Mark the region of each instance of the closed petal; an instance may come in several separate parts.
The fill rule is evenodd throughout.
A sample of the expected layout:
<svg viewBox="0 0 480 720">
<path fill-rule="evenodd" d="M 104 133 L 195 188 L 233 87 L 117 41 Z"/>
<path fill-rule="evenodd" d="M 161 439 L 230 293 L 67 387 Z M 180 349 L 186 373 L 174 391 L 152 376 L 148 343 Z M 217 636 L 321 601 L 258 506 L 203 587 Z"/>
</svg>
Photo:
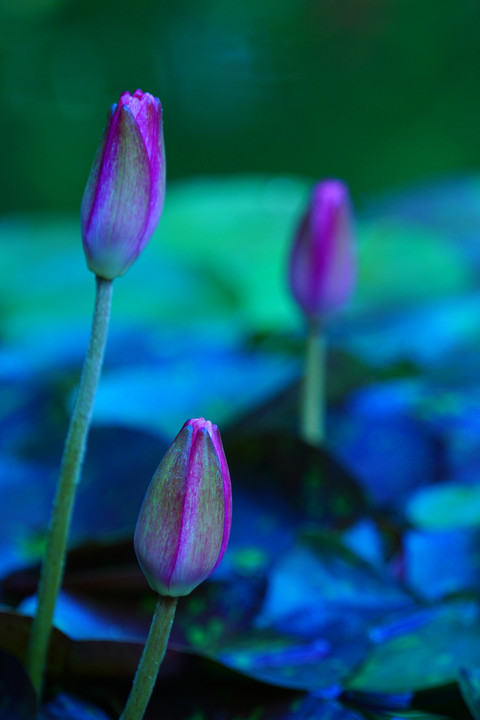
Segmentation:
<svg viewBox="0 0 480 720">
<path fill-rule="evenodd" d="M 188 460 L 192 442 L 193 429 L 184 427 L 166 453 L 156 471 L 145 496 L 139 515 L 134 536 L 134 545 L 139 563 L 152 588 L 162 595 L 170 595 L 169 584 L 176 565 L 183 523 L 183 511 L 187 487 Z"/>
<path fill-rule="evenodd" d="M 149 217 L 140 246 L 141 251 L 148 242 L 157 226 L 163 209 L 165 193 L 166 167 L 163 131 L 162 107 L 159 99 L 138 89 L 134 94 L 124 93 L 120 99 L 120 104 L 128 105 L 133 115 L 145 144 L 150 166 L 151 188 Z"/>
<path fill-rule="evenodd" d="M 117 106 L 115 103 L 111 108 L 103 135 L 96 153 L 90 174 L 84 192 L 81 205 L 81 220 L 82 236 L 86 237 L 87 230 L 89 226 L 94 205 L 98 187 L 105 150 L 111 127 L 113 117 Z"/>
<path fill-rule="evenodd" d="M 292 294 L 306 314 L 312 318 L 318 319 L 341 306 L 348 298 L 352 292 L 356 277 L 356 265 L 354 235 L 351 206 L 347 187 L 339 180 L 325 180 L 315 186 L 308 208 L 299 225 L 292 250 L 289 269 Z"/>
<path fill-rule="evenodd" d="M 323 280 L 321 288 L 318 288 L 316 302 L 318 307 L 322 307 L 322 312 L 328 312 L 342 305 L 349 297 L 353 289 L 356 278 L 356 261 L 354 247 L 354 232 L 351 219 L 352 215 L 348 193 L 345 187 L 343 195 L 339 195 L 337 202 L 332 202 L 324 211 L 325 218 L 319 218 L 324 223 L 326 242 L 324 243 L 319 274 Z"/>
<path fill-rule="evenodd" d="M 149 157 L 151 184 L 151 189 L 149 217 L 141 243 L 141 250 L 147 244 L 156 228 L 163 210 L 165 194 L 166 174 L 166 164 L 162 117 L 162 109 L 158 98 L 153 98 L 151 102 L 146 106 L 144 124 L 142 132 Z"/>
<path fill-rule="evenodd" d="M 91 188 L 87 185 L 87 198 L 85 202 L 91 204 L 90 214 L 84 218 L 84 243 L 88 264 L 91 270 L 101 277 L 113 278 L 124 273 L 140 252 L 141 244 L 149 218 L 151 187 L 150 167 L 145 144 L 130 110 L 127 106 L 121 106 L 114 115 L 111 121 L 102 157 Z"/>
<path fill-rule="evenodd" d="M 213 569 L 217 567 L 223 557 L 227 547 L 230 535 L 232 519 L 232 495 L 230 474 L 227 462 L 220 433 L 217 426 L 213 424 L 212 428 L 211 437 L 213 443 L 219 460 L 221 471 L 223 484 L 224 498 L 224 523 L 222 543 L 217 561 Z"/>
<path fill-rule="evenodd" d="M 221 469 L 213 443 L 207 429 L 203 427 L 194 434 L 189 462 L 188 482 L 183 511 L 181 534 L 176 563 L 170 582 L 170 593 L 181 596 L 189 593 L 201 582 L 210 575 L 217 562 L 221 549 L 224 530 L 225 504 L 224 486 Z"/>
</svg>

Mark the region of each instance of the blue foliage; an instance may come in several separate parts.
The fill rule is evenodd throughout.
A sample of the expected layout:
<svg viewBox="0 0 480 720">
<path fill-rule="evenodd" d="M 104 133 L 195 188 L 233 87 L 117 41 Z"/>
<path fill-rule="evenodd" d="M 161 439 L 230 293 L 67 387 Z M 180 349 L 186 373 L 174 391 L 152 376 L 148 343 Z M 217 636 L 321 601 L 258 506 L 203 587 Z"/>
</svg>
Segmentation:
<svg viewBox="0 0 480 720">
<path fill-rule="evenodd" d="M 295 322 L 278 277 L 265 260 L 288 247 L 276 237 L 296 208 L 303 185 L 293 184 L 291 204 L 276 203 L 269 221 L 244 238 L 241 219 L 247 195 L 259 218 L 264 216 L 266 197 L 257 197 L 259 185 L 245 181 L 234 204 L 236 224 L 203 192 L 183 188 L 177 210 L 191 194 L 192 206 L 201 206 L 214 227 L 231 228 L 232 238 L 215 254 L 176 231 L 174 219 L 167 226 L 165 248 L 152 252 L 151 263 L 118 289 L 119 311 L 115 316 L 73 523 L 66 587 L 57 609 L 56 624 L 75 643 L 96 641 L 99 658 L 113 643 L 121 660 L 146 634 L 152 604 L 132 557 L 130 539 L 145 489 L 170 440 L 188 417 L 205 415 L 222 426 L 232 475 L 234 511 L 231 540 L 225 558 L 209 582 L 180 604 L 172 638 L 182 670 L 172 661 L 169 672 L 181 676 L 193 655 L 204 658 L 207 688 L 218 684 L 217 672 L 235 671 L 250 688 L 278 687 L 278 697 L 252 708 L 251 718 L 349 720 L 405 714 L 415 693 L 457 681 L 473 714 L 478 708 L 480 535 L 476 515 L 479 470 L 480 301 L 476 284 L 480 268 L 478 241 L 480 186 L 477 177 L 411 191 L 378 204 L 360 224 L 360 261 L 369 287 L 360 287 L 357 303 L 327 330 L 336 357 L 349 356 L 350 364 L 329 367 L 327 441 L 323 448 L 312 448 L 295 436 L 302 343 L 285 335 Z M 31 612 L 36 577 L 30 566 L 41 556 L 64 432 L 86 340 L 86 323 L 82 307 L 88 288 L 76 270 L 59 277 L 58 241 L 45 246 L 45 263 L 53 279 L 47 290 L 32 270 L 31 299 L 22 296 L 8 274 L 0 291 L 0 319 L 4 340 L 0 353 L 0 573 L 4 598 L 24 599 L 21 609 Z M 64 693 L 43 707 L 40 720 L 106 718 L 102 711 Z M 36 237 L 31 227 L 21 241 L 10 227 L 9 246 L 23 256 Z M 61 308 L 65 286 L 83 300 L 78 306 Z M 93 560 L 84 543 L 103 541 Z M 104 572 L 115 584 L 111 593 L 98 581 Z M 230 209 L 235 193 L 228 187 L 222 200 Z M 172 310 L 163 295 L 166 288 L 176 299 Z M 231 710 L 213 720 L 238 716 Z M 374 264 L 381 250 L 384 266 Z M 387 234 L 383 249 L 377 237 Z"/>
</svg>

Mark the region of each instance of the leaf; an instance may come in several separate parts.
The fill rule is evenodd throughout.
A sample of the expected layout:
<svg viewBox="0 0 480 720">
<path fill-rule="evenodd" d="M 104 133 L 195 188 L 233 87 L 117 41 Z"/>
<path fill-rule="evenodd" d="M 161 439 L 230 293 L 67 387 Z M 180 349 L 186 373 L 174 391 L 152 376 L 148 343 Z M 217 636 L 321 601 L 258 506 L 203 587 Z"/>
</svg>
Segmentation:
<svg viewBox="0 0 480 720">
<path fill-rule="evenodd" d="M 421 489 L 412 495 L 405 510 L 409 522 L 415 527 L 427 530 L 447 530 L 455 528 L 475 528 L 480 524 L 480 484 L 473 484 L 448 482 Z"/>
<path fill-rule="evenodd" d="M 379 507 L 400 508 L 413 489 L 437 478 L 443 467 L 442 449 L 439 438 L 418 416 L 418 405 L 423 389 L 419 380 L 407 379 L 374 384 L 355 392 L 334 416 L 329 441 L 333 451 L 358 479 L 369 497 Z"/>
<path fill-rule="evenodd" d="M 152 598 L 127 548 L 143 492 L 170 439 L 189 414 L 205 414 L 231 427 L 224 435 L 234 486 L 234 524 L 229 550 L 213 578 L 180 604 L 161 684 L 162 701 L 168 691 L 171 720 L 200 716 L 214 720 L 280 717 L 361 716 L 367 706 L 348 711 L 340 694 L 347 679 L 380 698 L 371 713 L 392 714 L 392 698 L 413 688 L 395 689 L 395 682 L 434 689 L 456 678 L 459 657 L 467 668 L 479 665 L 477 607 L 452 601 L 428 608 L 414 601 L 408 592 L 434 601 L 453 591 L 477 588 L 479 574 L 472 495 L 462 505 L 458 491 L 478 474 L 478 352 L 480 300 L 475 290 L 480 255 L 473 242 L 457 236 L 451 199 L 447 227 L 394 211 L 389 220 L 382 211 L 359 220 L 360 284 L 352 307 L 328 326 L 330 340 L 328 448 L 312 449 L 295 438 L 301 342 L 298 313 L 287 291 L 285 273 L 293 229 L 308 192 L 308 182 L 278 178 L 234 178 L 187 182 L 172 189 L 160 230 L 136 265 L 117 284 L 103 381 L 76 508 L 71 542 L 103 541 L 84 546 L 71 553 L 60 608 L 69 637 L 54 630 L 49 677 L 64 682 L 66 672 L 89 682 L 95 677 L 129 685 L 150 619 Z M 93 300 L 93 280 L 85 270 L 76 221 L 4 221 L 2 228 L 0 303 L 1 474 L 0 573 L 24 567 L 41 553 L 68 412 L 86 345 Z M 1 643 L 21 657 L 29 621 L 8 611 L 0 614 Z M 1 591 L 15 602 L 34 590 L 37 575 L 34 569 L 9 576 Z M 449 496 L 418 512 L 418 487 L 428 486 L 433 494 L 442 479 L 463 478 Z M 192 700 L 184 694 L 178 711 L 170 681 L 182 687 L 199 677 Z M 229 669 L 239 685 L 229 700 L 221 680 Z M 410 503 L 417 526 L 406 530 L 404 508 Z M 412 588 L 401 588 L 390 572 L 401 572 Z M 288 688 L 314 689 L 318 698 L 300 696 Z M 272 330 L 292 339 L 283 344 L 271 336 Z"/>
<path fill-rule="evenodd" d="M 364 720 L 365 716 L 352 708 L 349 708 L 334 700 L 325 700 L 309 694 L 290 703 L 284 710 L 275 712 L 271 717 L 271 720 L 290 720 L 290 718 L 294 718 L 298 720 L 316 720 L 320 718 L 323 720 Z"/>
<path fill-rule="evenodd" d="M 81 483 L 78 491 L 69 541 L 73 544 L 88 539 L 108 538 L 112 533 L 133 532 L 139 508 L 149 481 L 166 448 L 166 444 L 156 437 L 119 428 L 103 428 L 90 433 L 88 450 Z M 41 435 L 36 438 L 46 456 L 41 463 L 34 463 L 37 445 L 23 452 L 32 458 L 22 462 L 8 457 L 0 457 L 0 485 L 3 501 L 0 511 L 0 541 L 2 549 L 0 556 L 0 573 L 3 575 L 40 558 L 43 552 L 43 544 L 49 519 L 62 447 L 48 447 L 49 437 L 43 445 Z M 47 422 L 43 428 L 47 436 L 50 429 Z M 137 482 L 132 482 L 132 477 L 140 478 Z"/>
<path fill-rule="evenodd" d="M 478 339 L 478 325 L 476 321 L 480 307 L 480 298 L 471 288 L 468 293 L 432 299 L 411 307 L 401 305 L 385 310 L 380 296 L 369 313 L 360 314 L 338 329 L 339 340 L 352 353 L 366 362 L 380 366 L 407 360 L 423 368 L 435 367 L 441 359 L 446 359 L 455 352 L 462 351 L 466 346 L 476 343 Z"/>
<path fill-rule="evenodd" d="M 210 338 L 208 344 L 203 340 L 191 342 L 175 351 L 175 344 L 178 338 L 169 338 L 167 356 L 160 355 L 150 364 L 136 364 L 110 371 L 101 384 L 96 401 L 95 422 L 104 425 L 119 425 L 159 433 L 164 437 L 169 437 L 174 427 L 180 428 L 188 417 L 211 417 L 220 427 L 230 423 L 240 414 L 260 404 L 292 380 L 298 373 L 297 363 L 275 355 L 237 345 L 226 344 L 223 338 Z"/>
<path fill-rule="evenodd" d="M 339 685 L 368 654 L 370 643 L 368 636 L 368 625 L 374 617 L 382 616 L 389 611 L 410 605 L 412 600 L 392 583 L 383 578 L 366 563 L 332 540 L 316 537 L 280 556 L 269 576 L 269 582 L 261 611 L 255 619 L 253 627 L 238 633 L 218 628 L 217 639 L 208 649 L 208 655 L 236 670 L 262 681 L 293 688 L 315 691 Z"/>
<path fill-rule="evenodd" d="M 419 613 L 415 611 L 401 615 L 397 619 L 378 627 L 371 635 L 378 640 L 365 663 L 348 683 L 348 688 L 370 692 L 398 693 L 416 691 L 439 686 L 454 682 L 461 667 L 475 666 L 480 660 L 480 607 L 472 602 L 456 601 L 423 610 Z"/>
<path fill-rule="evenodd" d="M 372 620 L 414 605 L 412 598 L 391 578 L 379 571 L 347 549 L 339 542 L 325 533 L 314 530 L 306 534 L 297 545 L 280 557 L 269 576 L 269 584 L 259 621 L 261 625 L 312 636 L 321 629 L 326 619 L 334 618 L 344 623 L 344 627 L 359 627 L 365 630 Z"/>
<path fill-rule="evenodd" d="M 405 309 L 429 300 L 473 289 L 475 285 L 475 279 L 471 267 L 459 249 L 442 230 L 426 228 L 415 223 L 379 214 L 363 224 L 359 247 L 359 281 L 355 305 L 356 312 L 368 310 L 400 308 Z"/>
<path fill-rule="evenodd" d="M 161 712 L 173 720 L 193 717 L 194 711 L 206 720 L 232 718 L 249 720 L 253 717 L 266 720 L 298 717 L 302 720 L 314 719 L 320 711 L 333 720 L 361 720 L 362 716 L 329 698 L 338 695 L 339 688 L 328 689 L 325 698 L 294 695 L 278 686 L 273 689 L 230 672 L 210 660 L 196 658 L 190 653 L 180 653 L 170 646 L 163 664 L 146 718 L 157 718 Z M 131 684 L 144 642 L 126 641 L 71 641 L 54 628 L 50 656 L 49 677 L 58 681 L 76 679 L 78 686 L 88 687 L 92 694 L 114 700 L 111 696 L 112 687 L 119 687 L 117 707 L 121 707 Z M 81 698 L 62 693 L 54 701 L 47 703 L 40 716 L 41 720 L 84 720 L 90 711 L 95 718 L 104 718 L 100 710 Z M 30 619 L 17 613 L 0 611 L 0 635 L 5 638 L 5 629 L 14 643 L 21 637 L 20 629 L 28 631 Z M 19 720 L 33 720 L 33 716 L 20 716 Z M 115 678 L 118 685 L 109 686 L 109 680 Z M 125 683 L 118 686 L 120 679 Z M 189 691 L 184 693 L 186 685 Z"/>
<path fill-rule="evenodd" d="M 236 300 L 246 326 L 252 329 L 282 329 L 296 325 L 295 307 L 286 290 L 286 269 L 293 229 L 307 199 L 310 183 L 298 178 L 258 176 L 235 177 L 237 178 L 203 179 L 179 183 L 175 191 L 169 194 L 169 214 L 162 218 L 163 243 L 171 250 L 193 258 L 207 271 L 222 282 Z"/>
<path fill-rule="evenodd" d="M 145 639 L 148 632 L 148 622 L 143 622 L 137 618 L 128 618 L 126 613 L 118 611 L 112 604 L 102 607 L 101 603 L 96 603 L 83 596 L 77 597 L 67 592 L 61 592 L 57 599 L 54 616 L 54 625 L 61 631 L 66 634 L 73 640 L 113 640 L 142 643 Z M 30 597 L 18 606 L 19 611 L 33 617 L 37 606 L 36 598 Z"/>
<path fill-rule="evenodd" d="M 269 515 L 274 508 L 284 532 L 293 524 L 298 527 L 306 522 L 314 522 L 331 527 L 347 526 L 365 512 L 366 506 L 364 498 L 353 476 L 333 456 L 326 448 L 316 448 L 285 432 L 257 431 L 253 436 L 244 425 L 237 432 L 235 428 L 225 434 L 225 444 L 232 477 L 237 478 L 241 491 L 257 508 L 256 513 L 260 512 Z M 254 532 L 249 526 L 248 533 Z"/>
<path fill-rule="evenodd" d="M 3 576 L 15 569 L 35 560 L 41 551 L 41 545 L 38 541 L 39 528 L 43 528 L 51 503 L 51 484 L 46 468 L 7 457 L 0 457 L 0 484 L 2 500 L 0 508 L 0 576 Z"/>
<path fill-rule="evenodd" d="M 108 716 L 101 710 L 90 703 L 65 693 L 61 693 L 52 700 L 43 706 L 39 716 L 39 720 L 109 720 L 110 716 Z"/>
<path fill-rule="evenodd" d="M 366 637 L 360 632 L 356 632 L 350 627 L 343 633 L 339 622 L 327 621 L 320 632 L 317 627 L 309 638 L 307 634 L 295 637 L 293 633 L 272 632 L 259 630 L 254 630 L 218 644 L 212 656 L 228 667 L 263 682 L 283 687 L 313 691 L 324 691 L 338 686 L 365 657 L 368 645 Z"/>
<path fill-rule="evenodd" d="M 479 585 L 480 561 L 479 553 L 480 543 L 480 531 L 476 528 L 461 528 L 442 530 L 407 530 L 403 538 L 404 548 L 404 575 L 406 581 L 418 595 L 430 601 L 437 600 L 451 593 L 469 590 L 478 590 Z"/>
<path fill-rule="evenodd" d="M 228 580 L 204 583 L 195 594 L 180 603 L 172 635 L 172 641 L 190 652 L 199 653 L 247 676 L 273 685 L 295 689 L 323 691 L 339 686 L 341 682 L 366 655 L 369 644 L 366 623 L 345 620 L 345 613 L 332 607 L 326 612 L 318 607 L 319 598 L 318 594 L 306 598 L 299 617 L 289 615 L 285 622 L 282 616 L 273 617 L 265 590 L 265 580 L 260 580 L 261 571 L 251 568 L 250 575 L 230 576 Z M 286 584 L 278 589 L 288 604 L 288 595 L 294 591 L 295 578 L 288 578 Z"/>
<path fill-rule="evenodd" d="M 480 720 L 480 670 L 477 668 L 473 669 L 461 668 L 459 674 L 459 685 L 463 698 L 475 720 Z"/>
</svg>

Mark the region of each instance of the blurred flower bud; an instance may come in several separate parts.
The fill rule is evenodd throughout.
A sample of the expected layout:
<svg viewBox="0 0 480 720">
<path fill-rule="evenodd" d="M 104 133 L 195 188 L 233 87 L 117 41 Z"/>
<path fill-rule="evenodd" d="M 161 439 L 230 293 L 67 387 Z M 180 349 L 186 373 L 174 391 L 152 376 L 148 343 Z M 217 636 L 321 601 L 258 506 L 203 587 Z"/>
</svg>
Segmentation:
<svg viewBox="0 0 480 720">
<path fill-rule="evenodd" d="M 331 311 L 341 306 L 351 295 L 356 277 L 356 261 L 354 249 L 354 234 L 351 205 L 348 189 L 345 184 L 338 180 L 329 179 L 318 183 L 314 187 L 309 206 L 298 227 L 290 259 L 289 276 L 291 290 L 296 300 L 306 315 L 314 320 L 318 320 Z"/>
<path fill-rule="evenodd" d="M 161 595 L 177 597 L 187 595 L 213 572 L 224 555 L 229 538 L 232 514 L 232 502 L 230 477 L 219 431 L 215 424 L 200 418 L 187 421 L 167 451 L 155 473 L 146 494 L 139 514 L 134 537 L 134 545 L 138 561 L 151 587 Z"/>
<path fill-rule="evenodd" d="M 137 90 L 132 96 L 127 92 L 122 94 L 118 104 L 113 106 L 86 185 L 81 206 L 81 221 L 84 250 L 87 258 L 88 267 L 98 276 L 108 279 L 112 279 L 123 274 L 140 254 L 151 237 L 158 223 L 163 207 L 165 191 L 165 158 L 162 122 L 162 108 L 159 100 L 148 93 Z"/>
</svg>

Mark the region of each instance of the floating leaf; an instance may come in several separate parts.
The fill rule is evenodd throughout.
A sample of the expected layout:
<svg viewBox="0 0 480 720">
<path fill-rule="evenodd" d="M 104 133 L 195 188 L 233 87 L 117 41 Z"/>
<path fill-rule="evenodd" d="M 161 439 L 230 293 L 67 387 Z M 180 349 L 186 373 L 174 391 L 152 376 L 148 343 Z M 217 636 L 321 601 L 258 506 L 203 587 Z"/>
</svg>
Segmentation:
<svg viewBox="0 0 480 720">
<path fill-rule="evenodd" d="M 43 706 L 39 716 L 39 720 L 109 720 L 110 716 L 106 715 L 103 711 L 95 707 L 90 703 L 83 700 L 61 692 L 58 696 Z"/>
<path fill-rule="evenodd" d="M 15 569 L 35 560 L 41 551 L 41 545 L 38 541 L 38 536 L 43 527 L 51 505 L 51 481 L 48 470 L 41 466 L 17 460 L 10 457 L 0 457 L 0 484 L 2 500 L 0 507 L 0 577 Z"/>
<path fill-rule="evenodd" d="M 289 688 L 313 691 L 327 691 L 340 686 L 343 679 L 347 677 L 366 655 L 368 644 L 366 635 L 349 627 L 342 630 L 340 622 L 326 621 L 321 631 L 317 627 L 309 636 L 267 631 L 254 630 L 218 644 L 213 657 L 230 668 L 263 682 Z"/>
<path fill-rule="evenodd" d="M 442 448 L 439 439 L 429 427 L 416 416 L 416 405 L 423 389 L 419 382 L 410 379 L 372 385 L 355 393 L 334 416 L 329 443 L 333 450 L 358 479 L 366 492 L 378 506 L 399 507 L 414 488 L 436 479 L 443 468 Z"/>
<path fill-rule="evenodd" d="M 413 526 L 427 530 L 446 530 L 456 528 L 474 528 L 480 526 L 480 484 L 457 483 L 443 483 L 419 490 L 411 497 L 406 507 L 405 512 L 409 521 Z"/>
<path fill-rule="evenodd" d="M 476 528 L 460 528 L 445 530 L 407 530 L 403 538 L 404 548 L 404 575 L 406 581 L 418 595 L 430 601 L 439 599 L 451 593 L 467 590 L 477 590 L 480 582 L 480 531 Z"/>
<path fill-rule="evenodd" d="M 372 649 L 366 662 L 347 684 L 350 689 L 390 693 L 417 691 L 454 682 L 461 667 L 474 666 L 480 663 L 480 608 L 473 602 L 452 602 L 420 612 L 407 614 L 380 628 L 377 635 L 379 641 Z"/>
<path fill-rule="evenodd" d="M 105 425 L 117 424 L 136 429 L 159 432 L 163 437 L 169 437 L 172 427 L 181 427 L 187 417 L 212 417 L 220 425 L 230 423 L 240 414 L 260 404 L 292 380 L 298 373 L 298 364 L 277 355 L 221 342 L 216 338 L 211 338 L 208 345 L 203 341 L 192 342 L 178 354 L 174 354 L 171 342 L 167 357 L 159 355 L 151 364 L 136 364 L 110 371 L 100 386 L 96 403 L 95 422 Z"/>
<path fill-rule="evenodd" d="M 444 232 L 424 228 L 413 223 L 403 222 L 385 215 L 372 219 L 364 224 L 360 239 L 359 268 L 359 285 L 356 297 L 356 309 L 369 307 L 382 309 L 396 307 L 406 308 L 437 297 L 448 296 L 475 287 L 475 274 L 460 251 Z M 408 244 L 408 252 L 404 251 Z"/>
<path fill-rule="evenodd" d="M 462 668 L 459 673 L 459 684 L 462 695 L 467 705 L 475 720 L 480 720 L 480 672 L 479 668 L 471 669 Z"/>
<path fill-rule="evenodd" d="M 265 626 L 272 626 L 284 630 L 289 628 L 294 632 L 305 633 L 310 637 L 320 630 L 326 618 L 343 618 L 344 624 L 365 628 L 372 619 L 413 605 L 413 599 L 390 578 L 375 569 L 328 535 L 312 531 L 302 542 L 280 557 L 269 576 L 269 584 L 259 621 Z"/>
<path fill-rule="evenodd" d="M 90 434 L 88 451 L 74 511 L 70 543 L 76 543 L 88 539 L 99 539 L 123 532 L 133 532 L 140 505 L 148 483 L 166 448 L 166 444 L 157 437 L 120 428 L 93 429 Z M 0 510 L 0 541 L 2 549 L 0 556 L 0 573 L 3 575 L 40 558 L 43 550 L 61 453 L 61 447 L 48 447 L 48 436 L 43 450 L 46 454 L 42 464 L 34 464 L 36 443 L 25 453 L 33 457 L 27 461 L 18 461 L 7 456 L 0 457 L 0 483 L 3 501 Z M 41 445 L 41 436 L 34 439 Z M 56 454 L 54 459 L 47 456 Z"/>
<path fill-rule="evenodd" d="M 297 720 L 316 720 L 320 718 L 323 720 L 365 720 L 365 716 L 352 708 L 348 708 L 340 703 L 333 700 L 326 700 L 310 695 L 299 698 L 290 703 L 284 710 L 278 711 L 269 718 L 269 720 L 289 720 L 294 717 Z"/>
<path fill-rule="evenodd" d="M 322 527 L 347 526 L 365 511 L 366 503 L 355 479 L 325 448 L 315 448 L 292 435 L 281 432 L 262 431 L 252 435 L 233 430 L 224 436 L 232 475 L 237 478 L 242 490 L 267 513 L 280 502 L 292 519 L 296 517 L 295 526 L 307 522 L 320 523 Z M 282 523 L 285 532 L 292 521 L 288 524 Z"/>
<path fill-rule="evenodd" d="M 480 309 L 480 298 L 472 289 L 470 293 L 432 300 L 421 305 L 408 308 L 399 307 L 385 310 L 379 297 L 380 310 L 373 308 L 371 313 L 351 320 L 347 325 L 338 328 L 338 335 L 345 347 L 365 361 L 380 366 L 400 361 L 408 361 L 423 368 L 435 367 L 441 359 L 445 359 L 467 346 L 478 342 L 479 330 L 476 320 Z"/>
</svg>

